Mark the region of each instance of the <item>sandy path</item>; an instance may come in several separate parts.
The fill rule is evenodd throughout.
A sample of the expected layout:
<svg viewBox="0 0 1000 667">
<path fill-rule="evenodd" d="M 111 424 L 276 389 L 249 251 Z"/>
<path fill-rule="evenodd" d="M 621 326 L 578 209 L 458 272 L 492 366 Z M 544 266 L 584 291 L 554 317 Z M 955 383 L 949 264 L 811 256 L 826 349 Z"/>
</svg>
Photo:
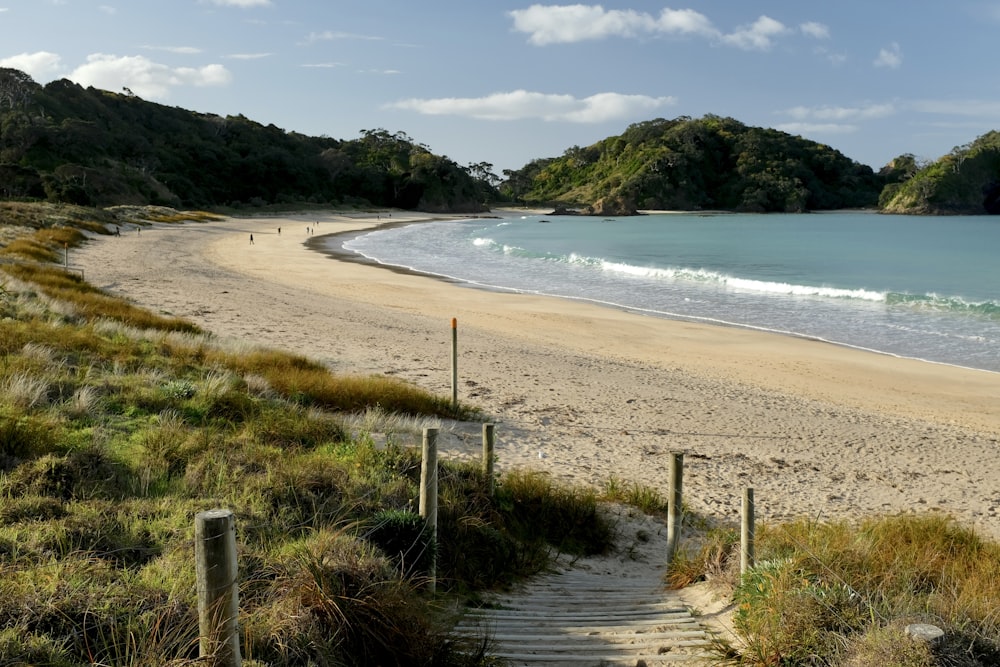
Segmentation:
<svg viewBox="0 0 1000 667">
<path fill-rule="evenodd" d="M 372 226 L 376 218 L 309 213 L 308 217 L 233 219 L 211 224 L 161 225 L 92 242 L 73 256 L 91 282 L 152 309 L 188 318 L 221 337 L 242 338 L 303 353 L 340 371 L 397 375 L 443 395 L 450 395 L 450 319 L 459 318 L 461 399 L 478 405 L 496 419 L 499 465 L 540 467 L 558 478 L 601 485 L 611 476 L 661 488 L 666 484 L 668 451 L 685 451 L 685 500 L 693 509 L 735 519 L 744 486 L 755 488 L 759 518 L 768 519 L 802 516 L 836 518 L 870 513 L 931 510 L 945 512 L 1000 538 L 1000 375 L 887 357 L 816 342 L 726 328 L 665 321 L 576 302 L 471 289 L 428 278 L 330 258 L 306 247 L 320 235 Z M 465 449 L 458 442 L 451 454 L 473 456 L 479 443 L 472 438 Z"/>
</svg>

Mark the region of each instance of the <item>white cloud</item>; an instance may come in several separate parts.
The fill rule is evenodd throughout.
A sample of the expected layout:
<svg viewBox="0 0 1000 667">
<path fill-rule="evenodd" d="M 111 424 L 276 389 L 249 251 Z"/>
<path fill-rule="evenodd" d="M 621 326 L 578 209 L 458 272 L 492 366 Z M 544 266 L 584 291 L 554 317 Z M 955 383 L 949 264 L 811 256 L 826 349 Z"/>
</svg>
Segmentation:
<svg viewBox="0 0 1000 667">
<path fill-rule="evenodd" d="M 691 9 L 675 10 L 664 8 L 656 24 L 658 30 L 665 33 L 696 34 L 712 37 L 717 37 L 720 33 L 712 25 L 711 21 L 703 15 Z"/>
<path fill-rule="evenodd" d="M 992 100 L 921 100 L 913 103 L 912 108 L 918 112 L 936 114 L 992 118 L 1000 117 L 1000 101 Z"/>
<path fill-rule="evenodd" d="M 212 4 L 223 6 L 230 6 L 242 8 L 247 8 L 260 6 L 262 7 L 271 6 L 271 0 L 210 0 Z"/>
<path fill-rule="evenodd" d="M 228 84 L 232 75 L 221 65 L 213 64 L 198 68 L 173 68 L 153 62 L 141 56 L 119 56 L 103 54 L 88 55 L 87 63 L 78 67 L 67 77 L 83 86 L 93 86 L 100 89 L 115 90 L 127 87 L 139 96 L 154 99 L 168 98 L 170 89 L 181 86 L 216 86 Z"/>
<path fill-rule="evenodd" d="M 903 58 L 899 44 L 894 41 L 889 48 L 880 49 L 879 54 L 873 62 L 874 67 L 887 67 L 891 69 L 898 69 L 902 64 Z"/>
<path fill-rule="evenodd" d="M 225 58 L 239 60 L 254 60 L 272 57 L 273 53 L 264 52 L 260 53 L 230 54 L 223 57 Z"/>
<path fill-rule="evenodd" d="M 179 46 L 181 47 L 161 46 L 146 45 L 142 47 L 147 50 L 164 51 L 177 54 L 186 55 L 198 54 L 202 53 L 202 49 L 194 47 Z"/>
<path fill-rule="evenodd" d="M 114 15 L 117 13 L 117 9 L 115 7 L 108 5 L 100 5 L 99 10 L 104 13 L 110 15 Z"/>
<path fill-rule="evenodd" d="M 799 27 L 803 34 L 819 39 L 828 39 L 830 36 L 829 28 L 825 25 L 817 22 L 807 22 L 800 25 Z"/>
<path fill-rule="evenodd" d="M 850 107 L 840 106 L 825 106 L 815 107 L 797 106 L 783 111 L 782 113 L 791 117 L 794 121 L 777 125 L 776 129 L 798 135 L 833 134 L 848 134 L 856 132 L 861 128 L 855 122 L 887 117 L 896 113 L 896 106 L 889 103 Z"/>
<path fill-rule="evenodd" d="M 695 35 L 747 50 L 766 50 L 772 47 L 774 38 L 790 31 L 784 24 L 767 16 L 761 16 L 752 24 L 740 27 L 731 33 L 724 33 L 714 26 L 708 17 L 692 9 L 663 9 L 658 16 L 632 10 L 606 10 L 602 5 L 542 5 L 536 4 L 526 9 L 510 11 L 509 15 L 513 20 L 514 30 L 528 34 L 529 43 L 539 46 L 595 40 L 611 37 L 632 38 L 646 36 L 675 35 Z M 814 37 L 828 36 L 828 29 L 821 24 L 812 22 L 801 25 L 801 29 Z"/>
<path fill-rule="evenodd" d="M 849 124 L 825 123 L 787 123 L 777 125 L 775 129 L 792 134 L 799 135 L 822 134 L 848 134 L 856 132 L 859 128 L 855 125 Z"/>
<path fill-rule="evenodd" d="M 326 30 L 321 32 L 313 32 L 308 35 L 305 40 L 306 45 L 319 41 L 352 40 L 379 41 L 384 39 L 380 37 L 351 33 Z"/>
<path fill-rule="evenodd" d="M 24 53 L 6 58 L 0 60 L 0 67 L 17 69 L 26 73 L 37 81 L 45 81 L 61 69 L 61 59 L 59 55 L 49 52 L 41 51 L 33 53 Z"/>
<path fill-rule="evenodd" d="M 814 120 L 823 121 L 833 121 L 860 120 L 886 117 L 894 114 L 897 110 L 893 104 L 871 104 L 866 106 L 856 107 L 834 107 L 830 106 L 814 107 L 796 106 L 783 112 L 798 121 Z"/>
<path fill-rule="evenodd" d="M 724 42 L 746 50 L 769 50 L 773 45 L 772 38 L 789 31 L 782 23 L 766 16 L 761 16 L 751 25 L 741 27 L 732 33 L 722 36 Z"/>
<path fill-rule="evenodd" d="M 830 63 L 835 66 L 839 66 L 846 62 L 848 58 L 845 54 L 833 52 L 823 47 L 817 47 L 814 51 L 814 53 L 826 59 Z"/>
<path fill-rule="evenodd" d="M 337 68 L 345 66 L 345 63 L 331 62 L 326 63 L 309 63 L 300 65 L 301 67 L 306 68 L 311 68 L 328 69 Z"/>
<path fill-rule="evenodd" d="M 387 106 L 391 108 L 415 111 L 429 115 L 455 115 L 487 120 L 539 119 L 549 121 L 565 121 L 581 123 L 595 123 L 642 115 L 665 106 L 673 105 L 676 101 L 674 97 L 652 97 L 641 95 L 626 95 L 615 93 L 601 93 L 582 99 L 567 95 L 546 94 L 521 90 L 499 93 L 479 98 L 407 99 Z"/>
<path fill-rule="evenodd" d="M 599 5 L 589 6 L 578 4 L 563 6 L 553 6 L 533 5 L 527 9 L 510 11 L 509 15 L 513 18 L 515 30 L 530 34 L 529 42 L 539 46 L 557 43 L 567 43 L 604 38 L 609 36 L 630 37 L 640 34 L 655 32 L 657 22 L 651 15 L 630 10 L 615 10 L 607 11 Z"/>
</svg>

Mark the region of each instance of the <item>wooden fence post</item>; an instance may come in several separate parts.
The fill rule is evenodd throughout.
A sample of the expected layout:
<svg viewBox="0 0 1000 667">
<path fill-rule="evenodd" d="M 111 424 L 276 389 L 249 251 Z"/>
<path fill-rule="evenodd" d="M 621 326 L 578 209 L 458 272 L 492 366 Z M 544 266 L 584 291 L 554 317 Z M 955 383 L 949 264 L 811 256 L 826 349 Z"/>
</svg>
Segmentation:
<svg viewBox="0 0 1000 667">
<path fill-rule="evenodd" d="M 740 573 L 744 574 L 755 565 L 755 516 L 754 493 L 753 488 L 745 488 L 743 492 L 741 519 L 741 546 Z"/>
<path fill-rule="evenodd" d="M 495 425 L 492 423 L 484 423 L 482 430 L 482 459 L 483 472 L 486 479 L 487 487 L 487 492 L 491 498 L 495 492 L 494 466 Z"/>
<path fill-rule="evenodd" d="M 451 358 L 451 374 L 452 396 L 452 404 L 456 409 L 458 405 L 458 351 L 457 328 L 457 319 L 452 317 L 451 324 L 452 341 Z"/>
<path fill-rule="evenodd" d="M 680 539 L 682 518 L 683 472 L 683 452 L 670 452 L 669 474 L 670 478 L 669 483 L 667 540 L 667 563 L 672 562 Z"/>
<path fill-rule="evenodd" d="M 429 589 L 433 594 L 436 589 L 436 556 L 438 497 L 438 485 L 437 442 L 438 428 L 425 428 L 423 432 L 421 474 L 419 504 L 419 513 L 425 520 L 435 545 L 429 568 Z"/>
<path fill-rule="evenodd" d="M 196 514 L 195 533 L 196 567 L 200 640 L 199 645 L 200 657 L 207 660 L 212 667 L 241 667 L 238 620 L 239 608 L 234 514 L 230 510 L 216 509 Z"/>
</svg>

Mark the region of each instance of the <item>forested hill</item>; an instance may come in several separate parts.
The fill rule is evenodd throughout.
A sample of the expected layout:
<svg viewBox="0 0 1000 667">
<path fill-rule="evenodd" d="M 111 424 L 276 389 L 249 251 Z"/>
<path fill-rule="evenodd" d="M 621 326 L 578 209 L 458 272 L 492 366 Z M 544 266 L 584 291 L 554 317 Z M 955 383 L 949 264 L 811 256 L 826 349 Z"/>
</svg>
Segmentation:
<svg viewBox="0 0 1000 667">
<path fill-rule="evenodd" d="M 871 168 L 853 161 L 830 147 L 772 129 L 747 126 L 733 119 L 708 115 L 700 119 L 680 118 L 672 120 L 657 119 L 632 125 L 621 135 L 609 137 L 585 148 L 573 147 L 558 158 L 533 161 L 520 170 L 503 172 L 507 179 L 500 189 L 508 196 L 530 203 L 582 208 L 591 213 L 621 214 L 640 209 L 707 210 L 712 209 L 757 212 L 784 212 L 876 206 L 887 177 L 875 174 Z"/>
<path fill-rule="evenodd" d="M 913 154 L 901 156 L 885 168 L 882 172 L 895 171 L 893 180 L 897 182 L 886 187 L 880 199 L 880 206 L 885 212 L 916 214 L 1000 214 L 1000 132 L 993 131 L 983 135 L 969 144 L 954 148 L 949 154 L 920 168 Z"/>
<path fill-rule="evenodd" d="M 560 157 L 534 160 L 518 170 L 505 170 L 503 183 L 488 162 L 461 166 L 401 133 L 372 128 L 353 140 L 307 136 L 250 120 L 241 115 L 224 117 L 146 102 L 127 91 L 109 92 L 60 80 L 41 86 L 19 70 L 0 68 L 0 199 L 38 199 L 87 205 L 152 204 L 186 208 L 253 207 L 274 204 L 387 206 L 433 212 L 469 213 L 482 211 L 497 200 L 566 208 L 598 215 L 623 215 L 642 209 L 713 210 L 784 212 L 864 207 L 899 213 L 1000 213 L 1000 132 L 991 132 L 932 163 L 919 164 L 912 154 L 899 156 L 877 174 L 830 147 L 772 129 L 747 126 L 734 119 L 712 116 L 643 121 L 585 148 L 573 146 Z"/>
<path fill-rule="evenodd" d="M 365 129 L 357 141 L 311 137 L 256 123 L 242 116 L 220 117 L 147 102 L 124 90 L 118 93 L 83 87 L 64 79 L 41 86 L 19 70 L 0 68 L 0 197 L 44 199 L 96 206 L 116 204 L 154 204 L 178 207 L 251 206 L 277 203 L 364 204 L 444 212 L 471 212 L 483 210 L 485 201 L 496 198 L 490 164 L 462 167 L 399 133 Z"/>
</svg>

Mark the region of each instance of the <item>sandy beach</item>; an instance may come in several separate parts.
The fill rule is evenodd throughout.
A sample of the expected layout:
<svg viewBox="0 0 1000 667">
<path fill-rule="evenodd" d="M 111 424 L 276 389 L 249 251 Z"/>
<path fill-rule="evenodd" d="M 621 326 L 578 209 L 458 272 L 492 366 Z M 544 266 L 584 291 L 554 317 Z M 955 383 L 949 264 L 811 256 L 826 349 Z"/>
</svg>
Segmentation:
<svg viewBox="0 0 1000 667">
<path fill-rule="evenodd" d="M 151 226 L 93 240 L 73 254 L 72 265 L 84 268 L 87 281 L 153 310 L 187 318 L 221 338 L 238 338 L 297 352 L 326 363 L 336 372 L 393 375 L 445 396 L 450 395 L 451 318 L 459 320 L 459 400 L 479 406 L 496 424 L 499 468 L 530 467 L 570 481 L 601 486 L 610 478 L 666 489 L 669 451 L 685 452 L 685 502 L 697 512 L 737 520 L 743 487 L 754 487 L 760 520 L 806 516 L 819 520 L 898 512 L 942 512 L 1000 539 L 1000 375 L 898 358 L 785 336 L 659 319 L 574 301 L 473 289 L 440 280 L 332 257 L 311 248 L 322 235 L 363 230 L 387 221 L 387 214 L 311 213 L 297 216 L 234 218 L 218 222 Z M 478 456 L 479 428 L 446 425 L 445 456 Z M 421 218 L 394 210 L 392 223 Z"/>
</svg>

